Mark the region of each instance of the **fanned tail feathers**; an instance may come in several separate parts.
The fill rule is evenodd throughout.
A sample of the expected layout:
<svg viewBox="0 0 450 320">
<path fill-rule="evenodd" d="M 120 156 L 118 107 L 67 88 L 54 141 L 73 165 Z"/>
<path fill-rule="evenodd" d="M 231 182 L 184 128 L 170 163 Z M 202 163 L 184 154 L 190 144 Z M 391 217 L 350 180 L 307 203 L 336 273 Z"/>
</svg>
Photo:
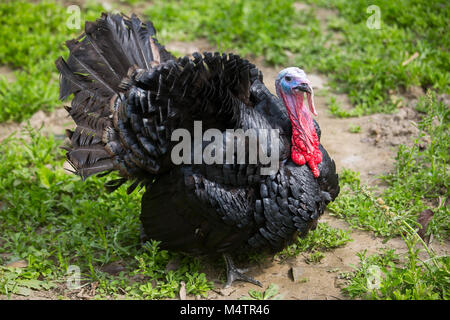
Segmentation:
<svg viewBox="0 0 450 320">
<path fill-rule="evenodd" d="M 114 190 L 132 176 L 136 177 L 130 168 L 124 163 L 123 159 L 119 128 L 114 126 L 112 109 L 122 99 L 126 90 L 121 84 L 126 81 L 130 68 L 149 69 L 156 66 L 161 62 L 175 58 L 161 46 L 154 37 L 156 33 L 151 21 L 144 24 L 134 15 L 130 18 L 117 14 L 113 15 L 103 13 L 100 19 L 95 22 L 86 22 L 85 33 L 78 38 L 65 42 L 70 51 L 67 61 L 60 57 L 56 60 L 56 66 L 60 73 L 60 99 L 65 99 L 74 94 L 71 107 L 65 107 L 77 125 L 74 131 L 67 130 L 71 145 L 66 148 L 68 161 L 72 166 L 77 174 L 84 178 L 96 174 L 107 173 L 117 169 L 124 178 L 111 181 L 107 184 L 107 190 Z M 130 186 L 131 190 L 137 187 L 140 181 L 136 181 Z"/>
</svg>

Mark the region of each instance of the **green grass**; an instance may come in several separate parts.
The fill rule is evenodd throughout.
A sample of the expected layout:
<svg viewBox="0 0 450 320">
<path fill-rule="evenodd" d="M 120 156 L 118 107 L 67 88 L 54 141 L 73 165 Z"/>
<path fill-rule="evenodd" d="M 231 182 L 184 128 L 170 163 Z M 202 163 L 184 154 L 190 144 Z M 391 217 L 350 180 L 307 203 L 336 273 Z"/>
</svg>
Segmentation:
<svg viewBox="0 0 450 320">
<path fill-rule="evenodd" d="M 248 292 L 249 296 L 244 296 L 238 299 L 241 300 L 278 300 L 282 299 L 282 295 L 279 294 L 279 289 L 278 285 L 272 283 L 268 286 L 266 290 L 262 291 L 251 289 Z"/>
<path fill-rule="evenodd" d="M 337 200 L 329 205 L 330 210 L 338 217 L 344 219 L 354 227 L 372 231 L 376 234 L 385 237 L 391 237 L 398 236 L 400 232 L 396 224 L 391 221 L 406 221 L 412 225 L 416 224 L 418 214 L 426 209 L 432 209 L 435 213 L 428 230 L 428 234 L 432 233 L 437 239 L 444 239 L 449 237 L 450 216 L 448 207 L 441 205 L 448 196 L 449 187 L 448 182 L 447 165 L 450 161 L 448 152 L 450 144 L 449 108 L 442 103 L 438 103 L 432 93 L 423 98 L 419 107 L 427 110 L 427 113 L 418 125 L 420 132 L 412 147 L 400 146 L 396 158 L 395 171 L 383 177 L 388 186 L 385 190 L 381 191 L 361 184 L 359 174 L 344 169 L 340 175 L 341 193 Z M 421 147 L 423 139 L 428 139 L 425 148 Z"/>
<path fill-rule="evenodd" d="M 54 1 L 40 1 L 36 3 L 31 3 L 27 1 L 20 0 L 18 1 L 8 1 L 0 3 L 0 48 L 0 65 L 6 65 L 14 71 L 16 81 L 9 83 L 4 77 L 0 77 L 0 122 L 11 121 L 21 121 L 29 118 L 38 110 L 50 111 L 62 103 L 58 102 L 59 89 L 59 78 L 54 62 L 60 55 L 66 56 L 67 50 L 64 45 L 65 41 L 70 39 L 81 33 L 81 30 L 71 30 L 65 25 L 70 15 L 63 6 Z M 85 19 L 96 19 L 102 11 L 98 5 L 90 5 L 82 11 L 81 19 L 83 28 Z"/>
<path fill-rule="evenodd" d="M 419 236 L 417 231 L 420 226 L 417 222 L 418 213 L 429 208 L 435 213 L 427 228 L 427 235 L 433 235 L 435 240 L 449 240 L 450 213 L 444 203 L 448 197 L 448 185 L 447 164 L 449 160 L 449 108 L 442 103 L 438 103 L 434 95 L 429 93 L 417 107 L 427 111 L 418 125 L 420 132 L 412 147 L 401 146 L 397 153 L 395 171 L 383 177 L 387 185 L 386 189 L 380 190 L 363 185 L 358 174 L 349 170 L 343 170 L 340 176 L 342 194 L 329 207 L 334 215 L 347 221 L 352 227 L 372 231 L 377 235 L 389 238 L 401 236 L 409 251 L 402 257 L 393 250 L 367 257 L 365 252 L 359 253 L 360 265 L 351 273 L 347 274 L 348 284 L 343 290 L 352 298 L 381 299 L 449 299 L 450 269 L 450 259 L 448 255 L 438 256 Z M 419 258 L 420 251 L 425 251 L 426 260 Z"/>
<path fill-rule="evenodd" d="M 145 2 L 145 0 L 119 0 L 119 2 L 124 3 L 130 5 L 135 5 L 139 3 Z"/>
<path fill-rule="evenodd" d="M 359 133 L 361 130 L 361 126 L 357 125 L 355 125 L 351 124 L 349 127 L 349 132 L 352 133 Z"/>
<path fill-rule="evenodd" d="M 190 41 L 202 36 L 221 50 L 237 52 L 252 59 L 262 55 L 267 63 L 280 67 L 294 64 L 303 68 L 308 72 L 322 72 L 330 78 L 330 84 L 334 90 L 348 94 L 354 106 L 354 110 L 344 111 L 335 106 L 332 112 L 344 117 L 395 110 L 397 103 L 396 95 L 405 91 L 411 86 L 431 88 L 442 93 L 449 93 L 449 82 L 450 56 L 447 49 L 450 43 L 446 29 L 450 14 L 450 10 L 444 1 L 404 0 L 397 2 L 383 0 L 371 1 L 355 0 L 351 2 L 339 1 L 310 0 L 311 7 L 300 12 L 293 9 L 294 0 L 236 0 L 232 1 L 214 0 L 210 1 L 192 0 L 185 1 L 167 0 L 155 0 L 145 13 L 155 22 L 162 42 L 176 39 Z M 69 30 L 66 25 L 69 14 L 61 4 L 50 0 L 37 3 L 21 0 L 0 3 L 0 65 L 6 65 L 13 69 L 16 80 L 11 84 L 0 76 L 0 122 L 25 120 L 38 110 L 51 110 L 60 104 L 58 100 L 58 76 L 53 63 L 60 54 L 66 56 L 67 52 L 63 45 L 65 41 L 79 34 L 82 30 Z M 382 23 L 380 30 L 366 28 L 366 21 L 369 15 L 365 10 L 370 3 L 380 6 Z M 90 1 L 82 9 L 81 21 L 95 19 L 103 10 L 98 2 Z M 326 22 L 317 20 L 317 7 L 335 8 L 337 16 Z M 415 52 L 419 53 L 418 57 L 406 65 L 401 65 Z M 329 42 L 336 34 L 342 35 L 331 48 Z M 135 5 L 141 1 L 127 0 L 128 5 Z"/>
<path fill-rule="evenodd" d="M 33 290 L 49 290 L 57 286 L 52 281 L 47 279 L 39 280 L 40 273 L 35 271 L 25 271 L 21 269 L 17 268 L 9 268 L 0 266 L 0 293 L 3 293 L 7 295 L 14 294 L 25 296 L 30 296 Z"/>
<path fill-rule="evenodd" d="M 141 191 L 128 196 L 124 187 L 111 194 L 106 193 L 103 187 L 106 178 L 91 178 L 85 181 L 76 176 L 65 173 L 62 166 L 64 160 L 63 151 L 57 147 L 62 143 L 52 137 L 47 138 L 34 131 L 30 131 L 28 140 L 10 138 L 0 144 L 0 232 L 0 253 L 11 254 L 2 264 L 19 259 L 28 260 L 28 266 L 22 271 L 1 268 L 0 294 L 22 293 L 23 282 L 46 280 L 46 284 L 64 284 L 68 267 L 72 265 L 78 266 L 86 283 L 99 282 L 99 296 L 122 294 L 132 298 L 173 298 L 178 291 L 180 281 L 185 281 L 187 293 L 205 295 L 211 286 L 201 271 L 201 265 L 198 260 L 184 257 L 158 249 L 156 243 L 141 249 L 139 245 L 139 219 Z M 123 262 L 126 268 L 121 276 L 115 277 L 101 271 L 102 266 L 117 261 Z M 171 259 L 181 259 L 180 266 L 176 271 L 166 271 L 165 267 Z M 130 281 L 134 276 L 138 276 L 142 281 Z"/>
<path fill-rule="evenodd" d="M 404 237 L 409 249 L 406 255 L 401 255 L 392 249 L 379 253 L 367 256 L 366 251 L 362 251 L 357 254 L 361 261 L 352 273 L 342 274 L 339 276 L 348 279 L 347 286 L 343 287 L 343 292 L 347 293 L 351 298 L 378 299 L 411 300 L 450 300 L 450 295 L 449 291 L 450 285 L 450 256 L 437 256 L 433 253 L 423 262 L 419 257 L 419 248 L 416 233 L 403 229 L 408 235 Z"/>
<path fill-rule="evenodd" d="M 323 251 L 327 251 L 344 245 L 348 242 L 353 240 L 350 238 L 349 231 L 338 229 L 331 227 L 327 222 L 318 223 L 317 227 L 314 231 L 310 231 L 304 239 L 298 237 L 295 243 L 287 247 L 277 255 L 283 259 L 297 256 L 302 253 L 306 252 L 311 254 L 310 259 L 312 261 L 317 260 L 313 257 L 318 257 Z"/>
<path fill-rule="evenodd" d="M 407 0 L 397 1 L 380 0 L 372 1 L 364 0 L 346 1 L 342 0 L 336 1 L 313 0 L 312 3 L 337 10 L 337 17 L 331 19 L 327 26 L 328 34 L 339 33 L 343 38 L 329 50 L 325 50 L 318 56 L 315 66 L 320 71 L 329 75 L 332 81 L 332 86 L 341 92 L 347 93 L 355 107 L 355 113 L 392 112 L 397 104 L 394 93 L 402 93 L 411 86 L 419 86 L 425 89 L 431 88 L 444 93 L 450 93 L 449 81 L 450 55 L 447 49 L 450 44 L 450 38 L 447 31 L 447 22 L 450 17 L 450 8 L 444 1 Z M 365 11 L 371 5 L 378 5 L 381 13 L 381 29 L 369 29 L 365 23 L 371 14 Z M 405 65 L 402 64 L 415 52 L 419 54 L 418 58 Z M 298 63 L 302 62 L 302 56 L 299 56 Z"/>
<path fill-rule="evenodd" d="M 204 37 L 221 50 L 231 50 L 250 57 L 263 56 L 269 64 L 279 65 L 294 64 L 304 68 L 307 72 L 318 71 L 327 74 L 330 78 L 332 87 L 339 92 L 347 93 L 355 108 L 350 112 L 342 113 L 341 116 L 352 116 L 380 112 L 393 112 L 399 102 L 393 93 L 403 93 L 411 86 L 419 86 L 449 93 L 449 82 L 450 56 L 447 49 L 450 43 L 446 29 L 450 14 L 450 10 L 444 1 L 402 1 L 398 2 L 384 1 L 309 1 L 317 5 L 336 9 L 337 15 L 327 23 L 317 20 L 315 6 L 300 12 L 295 12 L 292 0 L 267 1 L 224 1 L 218 0 L 205 2 L 200 0 L 180 1 L 170 0 L 166 1 L 158 0 L 146 13 L 154 21 L 163 39 L 193 40 L 198 37 Z M 365 9 L 372 4 L 379 5 L 382 13 L 381 29 L 369 29 L 365 23 L 370 15 Z M 329 41 L 338 33 L 343 38 L 330 48 Z M 408 64 L 402 65 L 416 50 L 420 56 Z"/>
<path fill-rule="evenodd" d="M 349 110 L 344 110 L 341 105 L 334 96 L 330 95 L 329 96 L 329 100 L 328 104 L 329 112 L 333 115 L 339 118 L 344 118 L 360 116 L 364 114 L 364 110 L 359 107 L 353 108 Z"/>
</svg>

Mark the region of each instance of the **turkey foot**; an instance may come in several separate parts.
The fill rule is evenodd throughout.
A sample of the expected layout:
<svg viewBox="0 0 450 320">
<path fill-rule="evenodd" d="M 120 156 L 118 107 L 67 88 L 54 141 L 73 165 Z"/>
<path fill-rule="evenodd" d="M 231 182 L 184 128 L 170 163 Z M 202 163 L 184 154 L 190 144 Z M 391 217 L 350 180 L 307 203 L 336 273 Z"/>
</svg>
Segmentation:
<svg viewBox="0 0 450 320">
<path fill-rule="evenodd" d="M 248 276 L 243 273 L 247 273 L 248 269 L 239 269 L 235 267 L 234 263 L 229 255 L 225 254 L 223 254 L 223 256 L 225 260 L 227 271 L 227 280 L 226 284 L 224 288 L 227 288 L 231 286 L 234 281 L 239 280 L 251 283 L 259 286 L 262 287 L 262 284 L 258 281 L 249 276 Z"/>
</svg>

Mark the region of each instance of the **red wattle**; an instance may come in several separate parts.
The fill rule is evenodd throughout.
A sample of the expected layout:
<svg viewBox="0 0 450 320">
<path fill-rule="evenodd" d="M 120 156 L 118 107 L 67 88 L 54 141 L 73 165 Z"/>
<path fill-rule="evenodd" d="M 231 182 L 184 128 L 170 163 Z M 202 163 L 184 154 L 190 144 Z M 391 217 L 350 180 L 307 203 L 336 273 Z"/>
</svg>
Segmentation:
<svg viewBox="0 0 450 320">
<path fill-rule="evenodd" d="M 311 170 L 315 178 L 319 177 L 320 173 L 318 168 L 318 164 L 322 161 L 322 154 L 319 148 L 319 141 L 316 132 L 312 130 L 312 139 L 311 143 L 313 148 L 307 149 L 303 141 L 301 140 L 300 135 L 296 130 L 296 128 L 293 128 L 292 143 L 291 154 L 291 158 L 293 162 L 299 165 L 303 165 L 307 163 Z"/>
<path fill-rule="evenodd" d="M 319 141 L 313 122 L 308 110 L 303 110 L 303 95 L 287 95 L 280 89 L 279 94 L 283 101 L 288 111 L 292 126 L 292 139 L 291 158 L 293 162 L 300 166 L 307 163 L 311 170 L 315 178 L 319 177 L 320 173 L 318 165 L 322 160 L 322 154 L 319 149 Z M 312 98 L 309 105 L 312 106 Z"/>
</svg>

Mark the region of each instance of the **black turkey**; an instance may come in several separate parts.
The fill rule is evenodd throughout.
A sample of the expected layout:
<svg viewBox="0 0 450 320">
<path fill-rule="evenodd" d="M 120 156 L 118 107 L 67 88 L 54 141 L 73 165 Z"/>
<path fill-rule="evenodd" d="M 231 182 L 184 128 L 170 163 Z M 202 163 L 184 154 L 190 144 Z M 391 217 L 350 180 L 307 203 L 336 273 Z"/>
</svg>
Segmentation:
<svg viewBox="0 0 450 320">
<path fill-rule="evenodd" d="M 143 23 L 134 15 L 130 18 L 117 14 L 104 14 L 96 22 L 86 22 L 84 33 L 79 38 L 66 42 L 71 54 L 66 61 L 61 57 L 55 62 L 60 73 L 60 98 L 64 99 L 75 94 L 70 107 L 65 107 L 77 125 L 74 131 L 66 131 L 71 143 L 67 150 L 67 158 L 76 173 L 85 178 L 95 174 L 106 174 L 116 170 L 122 178 L 106 182 L 106 189 L 113 191 L 125 182 L 130 180 L 129 193 L 139 186 L 145 187 L 140 218 L 142 223 L 142 240 L 153 239 L 160 241 L 160 247 L 193 255 L 207 255 L 224 254 L 227 269 L 227 287 L 236 279 L 261 284 L 234 266 L 231 255 L 267 251 L 273 253 L 280 251 L 298 236 L 304 236 L 315 227 L 327 204 L 339 194 L 338 177 L 334 163 L 320 143 L 320 128 L 310 114 L 316 114 L 311 86 L 304 72 L 297 68 L 287 68 L 280 72 L 276 81 L 278 98 L 264 86 L 262 74 L 254 65 L 234 54 L 205 53 L 177 59 L 162 47 L 155 38 L 155 30 L 151 22 Z M 276 169 L 268 174 L 263 172 L 267 165 L 258 159 L 252 162 L 248 160 L 251 156 L 248 148 L 243 157 L 236 156 L 236 151 L 224 150 L 223 157 L 232 152 L 231 162 L 202 163 L 187 161 L 175 164 L 172 152 L 178 143 L 172 134 L 180 128 L 195 136 L 197 122 L 201 120 L 201 134 L 212 128 L 224 136 L 216 139 L 246 147 L 250 143 L 227 135 L 229 129 L 255 130 L 257 138 L 267 129 L 278 133 L 278 145 L 268 144 L 266 156 L 276 154 Z M 210 145 L 204 141 L 199 144 L 189 140 L 193 150 L 205 152 Z M 195 158 L 184 150 L 182 158 L 189 160 Z M 217 147 L 211 154 L 218 155 Z"/>
</svg>

